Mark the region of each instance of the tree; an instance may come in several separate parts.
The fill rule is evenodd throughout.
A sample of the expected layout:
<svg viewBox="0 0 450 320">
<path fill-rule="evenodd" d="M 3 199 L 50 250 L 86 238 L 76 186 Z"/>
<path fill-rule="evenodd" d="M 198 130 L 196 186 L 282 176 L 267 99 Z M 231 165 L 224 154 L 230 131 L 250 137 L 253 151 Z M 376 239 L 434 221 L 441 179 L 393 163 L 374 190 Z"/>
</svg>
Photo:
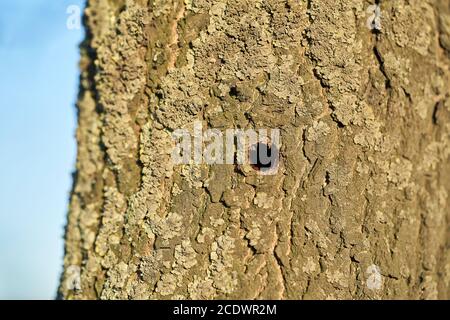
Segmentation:
<svg viewBox="0 0 450 320">
<path fill-rule="evenodd" d="M 63 298 L 90 299 L 230 299 L 377 299 L 381 298 L 442 299 L 450 298 L 450 160 L 450 1 L 382 1 L 379 6 L 359 0 L 213 0 L 90 0 L 85 11 L 86 39 L 81 47 L 81 78 L 78 106 L 78 157 L 65 240 L 64 272 L 59 292 Z M 278 128 L 281 132 L 280 166 L 276 175 L 261 175 L 255 166 L 228 164 L 175 165 L 170 157 L 173 147 L 172 131 L 189 127 L 196 121 L 202 121 L 204 128 Z M 73 270 L 79 270 L 79 282 L 74 280 Z"/>
</svg>

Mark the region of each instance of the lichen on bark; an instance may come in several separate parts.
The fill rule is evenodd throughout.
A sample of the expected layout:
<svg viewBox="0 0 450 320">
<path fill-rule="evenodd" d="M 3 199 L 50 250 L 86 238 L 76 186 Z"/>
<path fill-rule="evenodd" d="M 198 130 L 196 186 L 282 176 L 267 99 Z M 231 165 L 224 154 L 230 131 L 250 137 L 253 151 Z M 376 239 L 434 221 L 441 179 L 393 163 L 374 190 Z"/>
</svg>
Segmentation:
<svg viewBox="0 0 450 320">
<path fill-rule="evenodd" d="M 59 294 L 68 299 L 449 299 L 450 274 L 450 172 L 450 4 L 448 0 L 424 1 L 381 1 L 382 30 L 375 32 L 366 27 L 368 1 L 292 0 L 89 0 L 85 12 L 86 38 L 81 47 L 81 72 L 78 108 L 78 160 L 66 231 L 64 267 Z M 173 145 L 171 134 L 176 128 L 189 128 L 199 119 L 205 128 L 279 128 L 281 132 L 280 168 L 276 175 L 259 175 L 257 171 L 230 165 L 174 165 L 170 156 Z M 67 283 L 73 277 L 66 272 L 71 265 L 81 267 L 80 290 L 71 290 Z"/>
</svg>

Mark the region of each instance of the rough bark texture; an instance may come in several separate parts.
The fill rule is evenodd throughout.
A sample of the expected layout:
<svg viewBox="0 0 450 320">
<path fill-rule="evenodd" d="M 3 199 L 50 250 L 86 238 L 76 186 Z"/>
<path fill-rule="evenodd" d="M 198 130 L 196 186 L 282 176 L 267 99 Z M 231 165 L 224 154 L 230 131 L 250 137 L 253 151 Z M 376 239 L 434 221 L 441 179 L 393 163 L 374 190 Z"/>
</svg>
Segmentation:
<svg viewBox="0 0 450 320">
<path fill-rule="evenodd" d="M 79 98 L 78 159 L 66 234 L 65 272 L 61 279 L 60 296 L 70 299 L 212 299 L 216 298 L 261 299 L 377 299 L 381 298 L 442 299 L 450 298 L 450 72 L 450 4 L 449 0 L 381 1 L 382 32 L 373 32 L 366 27 L 368 0 L 89 0 L 84 16 L 88 35 L 81 49 L 81 89 Z M 221 165 L 172 165 L 170 154 L 173 144 L 170 133 L 175 129 L 189 126 L 199 118 L 208 128 L 281 128 L 281 168 L 275 176 L 260 176 L 249 166 Z M 81 267 L 81 291 L 68 290 L 69 266 Z M 382 286 L 375 288 L 368 286 L 372 264 L 380 269 Z"/>
</svg>

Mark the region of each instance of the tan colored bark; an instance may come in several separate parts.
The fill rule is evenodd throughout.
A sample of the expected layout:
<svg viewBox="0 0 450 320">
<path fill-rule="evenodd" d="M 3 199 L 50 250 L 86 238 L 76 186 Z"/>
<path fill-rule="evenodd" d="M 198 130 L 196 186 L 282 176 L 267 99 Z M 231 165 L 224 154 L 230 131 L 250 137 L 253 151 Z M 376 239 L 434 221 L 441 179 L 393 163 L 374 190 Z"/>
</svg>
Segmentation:
<svg viewBox="0 0 450 320">
<path fill-rule="evenodd" d="M 90 299 L 232 299 L 380 299 L 448 299 L 450 275 L 449 231 L 450 201 L 450 1 L 381 1 L 382 32 L 374 33 L 366 27 L 368 2 L 356 0 L 121 0 L 89 0 L 86 10 L 87 37 L 81 48 L 81 88 L 79 100 L 78 159 L 66 234 L 66 251 L 60 293 L 63 298 Z M 175 165 L 171 162 L 172 130 L 189 126 L 199 118 L 208 128 L 281 128 L 281 168 L 275 176 L 260 176 L 251 167 L 230 165 Z M 81 266 L 81 291 L 68 290 L 68 267 Z M 374 266 L 381 272 L 382 287 L 369 286 Z"/>
</svg>

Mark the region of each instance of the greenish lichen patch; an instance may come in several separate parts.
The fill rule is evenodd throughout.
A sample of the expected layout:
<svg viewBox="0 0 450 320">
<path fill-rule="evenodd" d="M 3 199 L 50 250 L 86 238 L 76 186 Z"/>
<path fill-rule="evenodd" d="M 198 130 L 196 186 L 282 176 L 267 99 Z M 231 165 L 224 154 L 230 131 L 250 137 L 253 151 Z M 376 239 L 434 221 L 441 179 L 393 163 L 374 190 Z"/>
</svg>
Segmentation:
<svg viewBox="0 0 450 320">
<path fill-rule="evenodd" d="M 318 299 L 447 298 L 450 279 L 449 254 L 445 247 L 448 238 L 450 129 L 448 7 L 427 0 L 413 5 L 410 1 L 381 2 L 382 29 L 377 33 L 367 29 L 366 3 L 354 0 L 265 1 L 157 0 L 89 1 L 86 11 L 88 35 L 82 49 L 82 70 L 80 83 L 77 174 L 71 198 L 66 237 L 65 271 L 59 291 L 64 298 L 91 299 Z M 175 165 L 170 157 L 174 144 L 171 133 L 178 128 L 189 128 L 198 120 L 205 128 L 230 129 L 278 128 L 281 132 L 280 167 L 276 175 L 261 176 L 252 166 L 191 164 Z M 81 290 L 76 292 L 63 285 L 71 276 L 69 266 L 79 267 Z"/>
</svg>

